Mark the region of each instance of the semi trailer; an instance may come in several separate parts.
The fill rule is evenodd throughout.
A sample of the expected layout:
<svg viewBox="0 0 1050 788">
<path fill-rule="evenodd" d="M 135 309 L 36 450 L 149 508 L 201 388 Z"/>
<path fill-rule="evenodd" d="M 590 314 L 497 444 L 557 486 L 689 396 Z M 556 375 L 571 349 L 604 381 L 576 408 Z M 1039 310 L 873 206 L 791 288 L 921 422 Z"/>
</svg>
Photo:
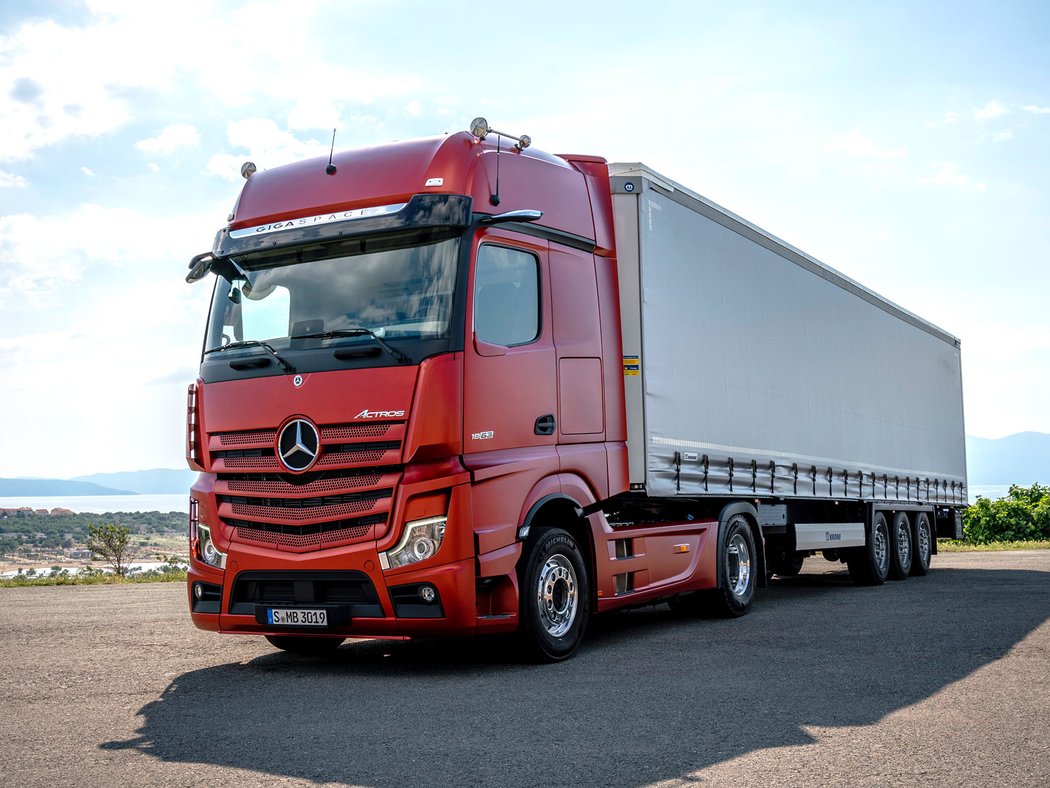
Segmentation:
<svg viewBox="0 0 1050 788">
<path fill-rule="evenodd" d="M 192 258 L 187 281 L 215 279 L 198 378 L 187 390 L 187 461 L 199 474 L 190 495 L 188 603 L 200 629 L 264 636 L 279 649 L 317 654 L 354 637 L 465 636 L 517 632 L 532 655 L 552 662 L 574 654 L 594 613 L 666 601 L 681 612 L 744 615 L 769 577 L 797 575 L 807 555 L 844 563 L 855 582 L 872 585 L 927 573 L 939 537 L 959 537 L 967 496 L 959 339 L 676 182 L 638 163 L 611 163 L 592 155 L 550 155 L 478 118 L 467 132 L 354 150 L 265 170 L 246 162 L 242 192 L 210 251 Z"/>
</svg>

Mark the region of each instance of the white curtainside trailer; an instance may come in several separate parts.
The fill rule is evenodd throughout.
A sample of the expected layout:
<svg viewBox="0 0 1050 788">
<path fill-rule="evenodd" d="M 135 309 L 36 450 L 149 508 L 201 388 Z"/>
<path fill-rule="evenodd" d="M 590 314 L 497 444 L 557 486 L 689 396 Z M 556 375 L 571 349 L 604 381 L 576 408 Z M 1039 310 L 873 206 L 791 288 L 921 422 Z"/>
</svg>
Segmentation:
<svg viewBox="0 0 1050 788">
<path fill-rule="evenodd" d="M 864 545 L 876 510 L 924 512 L 938 516 L 940 535 L 959 535 L 959 509 L 967 500 L 960 352 L 960 340 L 726 210 L 640 164 L 611 164 L 618 260 L 631 489 L 653 499 L 677 496 L 754 499 L 766 536 L 785 535 L 782 553 Z M 867 519 L 832 530 L 818 501 L 869 504 Z"/>
</svg>

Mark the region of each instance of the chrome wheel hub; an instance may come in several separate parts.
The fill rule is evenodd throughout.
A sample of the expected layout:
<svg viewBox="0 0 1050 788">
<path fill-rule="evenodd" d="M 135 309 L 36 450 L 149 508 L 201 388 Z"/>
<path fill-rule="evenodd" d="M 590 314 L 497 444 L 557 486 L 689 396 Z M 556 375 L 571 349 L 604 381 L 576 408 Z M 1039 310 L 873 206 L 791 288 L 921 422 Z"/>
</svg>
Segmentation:
<svg viewBox="0 0 1050 788">
<path fill-rule="evenodd" d="M 540 571 L 537 587 L 537 596 L 540 624 L 551 637 L 562 637 L 569 631 L 575 619 L 578 607 L 578 590 L 576 573 L 572 563 L 563 555 L 557 554 L 549 557 Z"/>
<path fill-rule="evenodd" d="M 727 575 L 730 590 L 734 596 L 739 597 L 745 595 L 750 583 L 752 565 L 750 553 L 746 539 L 740 533 L 736 533 L 730 539 L 727 549 Z"/>
<path fill-rule="evenodd" d="M 899 558 L 902 565 L 906 567 L 910 565 L 911 553 L 911 545 L 910 530 L 906 522 L 901 522 L 897 530 L 897 541 Z"/>
<path fill-rule="evenodd" d="M 889 555 L 888 548 L 888 534 L 886 526 L 881 524 L 874 529 L 873 538 L 873 545 L 875 561 L 881 570 L 885 570 L 888 566 Z"/>
</svg>

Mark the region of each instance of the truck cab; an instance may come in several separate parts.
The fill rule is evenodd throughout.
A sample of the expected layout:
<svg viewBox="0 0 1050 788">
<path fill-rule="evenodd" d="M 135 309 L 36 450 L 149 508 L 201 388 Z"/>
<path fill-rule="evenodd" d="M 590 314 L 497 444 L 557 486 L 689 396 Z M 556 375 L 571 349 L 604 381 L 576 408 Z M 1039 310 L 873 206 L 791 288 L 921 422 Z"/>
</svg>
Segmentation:
<svg viewBox="0 0 1050 788">
<path fill-rule="evenodd" d="M 595 549 L 580 509 L 627 488 L 619 319 L 608 174 L 604 159 L 578 156 L 554 157 L 497 134 L 461 132 L 441 138 L 388 145 L 250 173 L 228 224 L 217 234 L 212 251 L 193 259 L 189 281 L 215 275 L 199 377 L 188 391 L 188 463 L 201 473 L 191 492 L 191 563 L 188 590 L 193 621 L 203 629 L 267 635 L 278 646 L 304 650 L 326 649 L 346 637 L 484 633 L 519 629 L 522 558 L 532 530 L 557 525 L 577 542 L 580 566 L 556 560 L 533 582 L 551 598 L 546 630 L 557 633 L 570 615 L 581 629 L 595 594 L 616 589 L 588 588 Z M 545 649 L 558 658 L 575 648 L 576 635 Z"/>
</svg>

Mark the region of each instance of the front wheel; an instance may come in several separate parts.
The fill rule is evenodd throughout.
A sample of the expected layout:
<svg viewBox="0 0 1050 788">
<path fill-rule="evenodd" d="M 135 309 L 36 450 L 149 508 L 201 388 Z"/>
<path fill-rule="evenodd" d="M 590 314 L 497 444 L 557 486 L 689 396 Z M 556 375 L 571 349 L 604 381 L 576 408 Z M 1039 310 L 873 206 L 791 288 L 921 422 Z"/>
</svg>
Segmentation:
<svg viewBox="0 0 1050 788">
<path fill-rule="evenodd" d="M 583 556 L 574 537 L 562 529 L 552 528 L 541 531 L 529 550 L 524 569 L 524 575 L 521 587 L 521 629 L 527 648 L 540 661 L 553 662 L 566 659 L 573 654 L 581 642 L 589 620 L 591 606 L 589 580 Z"/>
<path fill-rule="evenodd" d="M 758 565 L 754 537 L 747 520 L 743 515 L 738 514 L 731 516 L 726 524 L 725 537 L 719 557 L 721 582 L 719 588 L 715 589 L 712 598 L 714 611 L 718 614 L 729 617 L 738 617 L 748 613 L 753 600 L 756 582 L 756 572 Z"/>
</svg>

